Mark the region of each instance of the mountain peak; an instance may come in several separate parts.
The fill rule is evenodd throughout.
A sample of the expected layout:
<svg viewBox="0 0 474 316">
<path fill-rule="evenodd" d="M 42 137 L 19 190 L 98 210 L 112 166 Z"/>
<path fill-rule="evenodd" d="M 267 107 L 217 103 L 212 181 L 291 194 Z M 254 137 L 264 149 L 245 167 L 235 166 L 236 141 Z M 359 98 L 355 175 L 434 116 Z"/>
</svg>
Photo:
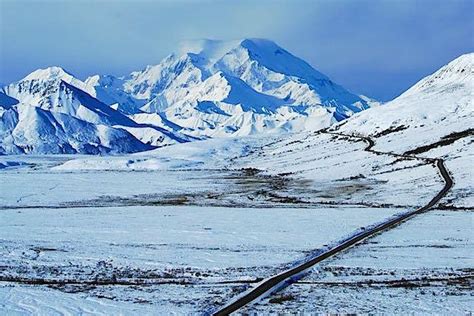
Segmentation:
<svg viewBox="0 0 474 316">
<path fill-rule="evenodd" d="M 474 72 L 474 53 L 467 53 L 469 54 L 464 54 L 450 62 L 445 67 L 441 68 L 439 72 L 443 72 L 450 75 L 451 79 L 464 81 L 468 81 L 472 83 Z"/>
<path fill-rule="evenodd" d="M 198 40 L 189 40 L 181 42 L 179 45 L 178 55 L 182 55 L 191 54 L 198 55 L 203 58 L 210 61 L 215 61 L 221 58 L 230 51 L 235 48 L 239 46 L 242 40 L 235 40 L 227 41 L 219 40 L 203 39 Z"/>
<path fill-rule="evenodd" d="M 464 86 L 470 87 L 471 91 L 474 89 L 473 83 L 474 75 L 474 53 L 468 53 L 460 56 L 447 64 L 432 74 L 426 77 L 421 80 L 400 96 L 401 97 L 407 97 L 418 93 L 422 91 L 430 93 L 431 92 L 443 91 L 446 89 L 456 89 L 461 88 Z"/>
<path fill-rule="evenodd" d="M 261 49 L 282 49 L 280 46 L 273 41 L 268 39 L 260 38 L 245 38 L 240 41 L 240 44 L 245 47 L 251 47 L 251 46 L 260 48 Z"/>
<path fill-rule="evenodd" d="M 465 66 L 472 66 L 472 65 L 474 61 L 474 52 L 470 52 L 472 53 L 467 53 L 460 56 L 449 63 L 448 65 L 456 66 L 460 66 L 464 65 Z"/>
<path fill-rule="evenodd" d="M 321 80 L 329 80 L 329 78 L 316 70 L 309 64 L 303 60 L 295 56 L 271 40 L 260 38 L 245 38 L 243 39 L 226 41 L 205 39 L 185 41 L 181 43 L 178 51 L 178 55 L 183 56 L 190 56 L 197 59 L 199 64 L 205 68 L 211 68 L 217 63 L 226 59 L 234 64 L 239 64 L 243 63 L 248 59 L 256 62 L 270 70 L 281 74 L 308 79 L 312 83 Z"/>
<path fill-rule="evenodd" d="M 67 79 L 73 78 L 73 75 L 66 71 L 62 68 L 57 66 L 53 66 L 43 69 L 39 69 L 31 73 L 21 80 L 47 80 L 58 79 L 69 78 Z"/>
<path fill-rule="evenodd" d="M 261 38 L 242 38 L 244 39 L 232 40 L 222 40 L 206 39 L 188 40 L 180 42 L 178 52 L 179 55 L 193 54 L 201 56 L 209 60 L 217 60 L 223 57 L 227 53 L 236 48 L 241 47 L 254 50 L 278 50 L 285 51 L 274 42 L 270 40 Z"/>
<path fill-rule="evenodd" d="M 468 53 L 462 55 L 450 62 L 446 65 L 433 74 L 439 74 L 439 77 L 446 77 L 446 75 L 451 75 L 449 76 L 455 75 L 457 80 L 459 76 L 464 77 L 472 76 L 474 73 L 473 65 L 474 67 L 474 53 Z"/>
</svg>

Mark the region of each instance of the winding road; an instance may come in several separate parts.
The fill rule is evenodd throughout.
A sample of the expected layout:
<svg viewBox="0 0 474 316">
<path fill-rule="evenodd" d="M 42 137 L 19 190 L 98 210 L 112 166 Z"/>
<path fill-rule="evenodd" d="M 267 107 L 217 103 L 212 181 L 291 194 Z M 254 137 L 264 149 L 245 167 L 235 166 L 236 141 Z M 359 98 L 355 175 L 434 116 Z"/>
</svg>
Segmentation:
<svg viewBox="0 0 474 316">
<path fill-rule="evenodd" d="M 324 133 L 363 140 L 369 145 L 363 150 L 379 155 L 386 155 L 411 159 L 421 160 L 425 162 L 433 164 L 437 168 L 445 183 L 443 188 L 424 206 L 413 211 L 402 214 L 365 230 L 364 230 L 341 242 L 337 245 L 294 267 L 264 280 L 255 287 L 246 292 L 213 313 L 215 316 L 227 315 L 238 310 L 244 306 L 284 288 L 297 281 L 316 264 L 345 250 L 364 240 L 384 231 L 391 229 L 415 216 L 428 210 L 440 201 L 453 186 L 453 180 L 445 166 L 443 160 L 439 158 L 435 159 L 380 151 L 373 149 L 375 143 L 370 137 L 351 135 L 341 133 L 325 131 L 319 131 Z"/>
</svg>

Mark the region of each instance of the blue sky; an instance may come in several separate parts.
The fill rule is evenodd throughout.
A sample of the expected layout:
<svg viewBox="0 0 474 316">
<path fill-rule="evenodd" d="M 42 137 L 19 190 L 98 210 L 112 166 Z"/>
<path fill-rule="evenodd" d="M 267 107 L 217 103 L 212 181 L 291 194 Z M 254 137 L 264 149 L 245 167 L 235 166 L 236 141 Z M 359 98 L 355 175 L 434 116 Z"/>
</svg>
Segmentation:
<svg viewBox="0 0 474 316">
<path fill-rule="evenodd" d="M 257 37 L 272 39 L 286 49 L 309 62 L 313 66 L 353 92 L 360 93 L 382 100 L 392 99 L 418 80 L 461 54 L 474 51 L 474 0 L 375 1 L 357 0 L 312 1 L 308 0 L 199 1 L 103 0 L 0 0 L 0 82 L 6 83 L 20 79 L 35 69 L 55 65 L 61 66 L 82 79 L 97 72 L 120 75 L 157 63 L 168 54 L 177 49 L 180 41 L 199 38 L 230 39 Z"/>
</svg>

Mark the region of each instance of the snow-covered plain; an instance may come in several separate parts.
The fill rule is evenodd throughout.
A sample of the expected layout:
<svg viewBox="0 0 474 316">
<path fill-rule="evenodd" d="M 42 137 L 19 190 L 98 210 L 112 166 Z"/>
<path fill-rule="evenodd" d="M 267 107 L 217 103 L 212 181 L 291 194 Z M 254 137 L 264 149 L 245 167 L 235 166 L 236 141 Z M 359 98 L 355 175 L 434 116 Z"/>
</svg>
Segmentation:
<svg viewBox="0 0 474 316">
<path fill-rule="evenodd" d="M 474 215 L 463 211 L 433 211 L 415 218 L 392 230 L 375 237 L 352 249 L 318 265 L 308 276 L 277 295 L 268 298 L 241 311 L 250 314 L 283 313 L 290 311 L 297 313 L 312 312 L 324 314 L 328 313 L 423 314 L 470 314 L 474 309 L 472 286 L 474 278 L 473 263 L 474 265 L 472 234 Z"/>
<path fill-rule="evenodd" d="M 0 290 L 0 310 L 39 313 L 58 311 L 106 313 L 117 311 L 124 313 L 137 312 L 206 312 L 225 302 L 260 278 L 267 277 L 306 257 L 309 253 L 325 246 L 362 227 L 381 220 L 400 211 L 399 209 L 358 207 L 316 208 L 235 208 L 180 206 L 137 206 L 133 207 L 68 208 L 50 209 L 3 209 L 0 216 L 1 266 L 0 276 L 2 280 Z M 49 280 L 57 283 L 49 286 L 17 284 L 21 280 Z M 59 284 L 69 279 L 79 284 Z M 93 284 L 102 281 L 118 284 Z"/>
<path fill-rule="evenodd" d="M 7 156 L 3 164 L 14 161 L 17 165 L 5 168 L 1 174 L 7 185 L 0 195 L 1 206 L 8 208 L 29 207 L 167 205 L 179 202 L 184 205 L 270 207 L 294 205 L 309 207 L 324 205 L 353 205 L 383 207 L 414 208 L 429 201 L 433 193 L 442 187 L 442 181 L 435 168 L 417 161 L 399 161 L 393 157 L 377 156 L 363 151 L 366 143 L 333 135 L 311 134 L 306 135 L 296 134 L 291 138 L 275 139 L 254 138 L 222 139 L 193 143 L 194 147 L 184 144 L 164 148 L 151 153 L 102 158 L 90 157 L 73 159 L 69 156 L 57 156 L 53 159 L 31 156 Z M 257 172 L 247 168 L 257 168 L 265 171 Z"/>
</svg>

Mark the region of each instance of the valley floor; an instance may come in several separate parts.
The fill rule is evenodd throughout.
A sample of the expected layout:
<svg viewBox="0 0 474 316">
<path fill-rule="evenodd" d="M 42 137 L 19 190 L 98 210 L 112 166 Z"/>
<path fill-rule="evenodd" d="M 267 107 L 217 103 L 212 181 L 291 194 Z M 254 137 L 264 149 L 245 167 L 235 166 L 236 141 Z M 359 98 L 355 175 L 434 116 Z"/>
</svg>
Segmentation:
<svg viewBox="0 0 474 316">
<path fill-rule="evenodd" d="M 106 314 L 209 313 L 250 288 L 260 281 L 292 266 L 364 228 L 425 204 L 443 187 L 443 181 L 433 166 L 419 161 L 373 154 L 364 150 L 366 144 L 359 140 L 334 135 L 313 133 L 285 138 L 274 136 L 263 138 L 220 139 L 172 146 L 147 153 L 112 157 L 42 156 L 38 157 L 6 156 L 1 158 L 0 223 L 0 308 L 1 314 Z M 472 234 L 473 216 L 467 186 L 441 202 L 442 209 L 433 210 L 366 241 L 314 267 L 306 277 L 282 291 L 243 309 L 244 313 L 310 312 L 463 313 L 472 312 L 473 253 Z"/>
<path fill-rule="evenodd" d="M 279 293 L 243 310 L 247 313 L 280 313 L 288 311 L 335 313 L 442 314 L 460 315 L 472 312 L 474 308 L 472 286 L 474 281 L 472 231 L 473 215 L 463 211 L 444 211 L 434 210 L 409 221 L 391 231 L 386 232 L 315 267 L 308 276 Z"/>
<path fill-rule="evenodd" d="M 2 304 L 4 309 L 21 311 L 54 309 L 86 312 L 88 308 L 100 311 L 100 304 L 113 305 L 109 300 L 118 301 L 124 312 L 137 309 L 164 312 L 172 310 L 180 313 L 206 310 L 225 302 L 257 281 L 288 267 L 296 259 L 303 259 L 311 252 L 356 230 L 360 227 L 381 220 L 398 211 L 393 209 L 360 208 L 356 207 L 308 209 L 292 208 L 234 208 L 179 206 L 125 207 L 3 210 L 1 216 L 1 256 Z M 36 294 L 40 289 L 45 290 L 46 296 Z"/>
</svg>

